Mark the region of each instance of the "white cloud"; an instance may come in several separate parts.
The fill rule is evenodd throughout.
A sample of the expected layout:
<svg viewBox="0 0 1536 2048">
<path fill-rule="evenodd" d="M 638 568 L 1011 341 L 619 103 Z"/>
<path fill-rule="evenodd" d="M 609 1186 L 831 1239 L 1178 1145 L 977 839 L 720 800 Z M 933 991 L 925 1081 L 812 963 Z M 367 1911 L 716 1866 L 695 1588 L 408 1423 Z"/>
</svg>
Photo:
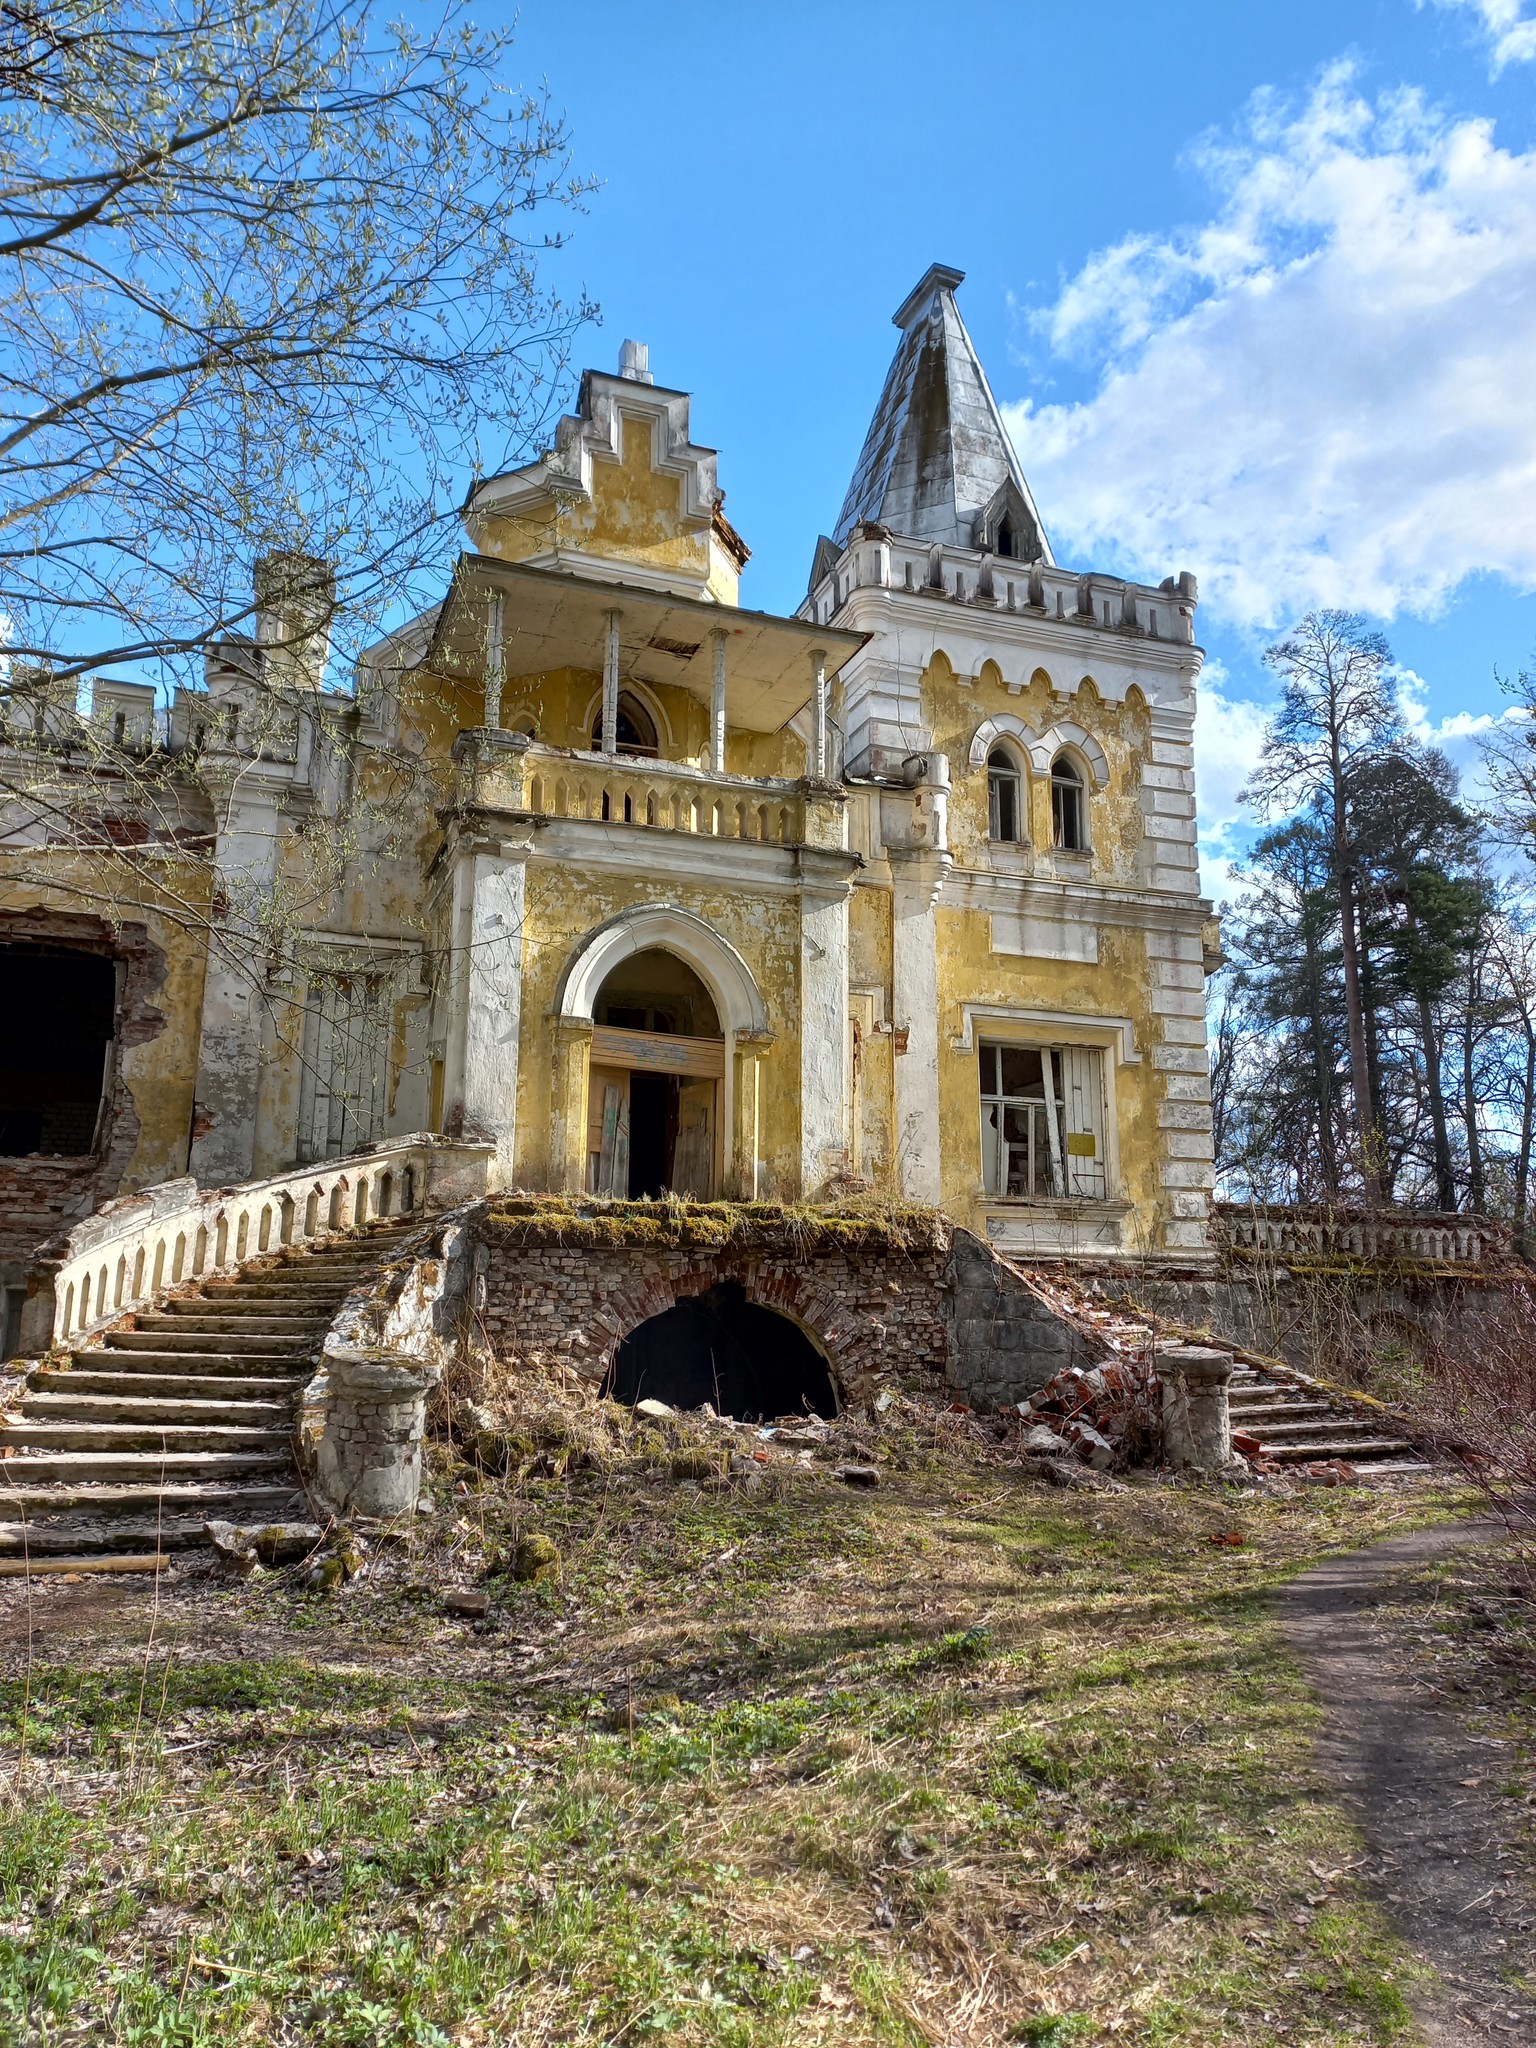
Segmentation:
<svg viewBox="0 0 1536 2048">
<path fill-rule="evenodd" d="M 1440 9 L 1467 8 L 1477 16 L 1489 47 L 1491 67 L 1495 75 L 1512 63 L 1536 60 L 1536 20 L 1526 15 L 1523 0 L 1433 0 Z M 1422 7 L 1424 0 L 1415 0 Z"/>
<path fill-rule="evenodd" d="M 1253 820 L 1236 801 L 1259 758 L 1268 714 L 1263 705 L 1229 695 L 1226 673 L 1219 659 L 1208 660 L 1202 672 L 1196 715 L 1195 749 L 1202 892 L 1219 900 L 1234 895 L 1242 885 L 1231 869 L 1253 831 Z"/>
<path fill-rule="evenodd" d="M 1236 138 L 1205 141 L 1197 159 L 1220 196 L 1210 221 L 1163 237 L 1138 236 L 1093 256 L 1038 322 L 1056 352 L 1086 358 L 1099 372 L 1097 393 L 1084 403 L 1006 409 L 1051 530 L 1069 557 L 1115 557 L 1154 579 L 1179 566 L 1198 570 L 1207 599 L 1232 621 L 1265 628 L 1319 603 L 1392 614 L 1433 611 L 1468 573 L 1484 569 L 1536 588 L 1536 409 L 1530 398 L 1536 347 L 1536 154 L 1499 149 L 1487 121 L 1446 119 L 1409 91 L 1367 102 L 1343 63 L 1330 69 L 1299 108 L 1259 94 Z"/>
</svg>

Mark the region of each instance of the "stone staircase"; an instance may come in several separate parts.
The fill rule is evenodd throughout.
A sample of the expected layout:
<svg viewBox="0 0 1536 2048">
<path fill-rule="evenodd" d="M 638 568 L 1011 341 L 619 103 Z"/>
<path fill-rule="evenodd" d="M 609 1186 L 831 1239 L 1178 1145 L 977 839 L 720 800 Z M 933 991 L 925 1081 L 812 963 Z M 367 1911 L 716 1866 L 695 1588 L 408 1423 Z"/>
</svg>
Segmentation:
<svg viewBox="0 0 1536 2048">
<path fill-rule="evenodd" d="M 1360 1479 L 1370 1481 L 1425 1476 L 1433 1467 L 1415 1447 L 1393 1430 L 1389 1415 L 1378 1420 L 1347 1402 L 1331 1400 L 1320 1387 L 1279 1379 L 1250 1364 L 1239 1362 L 1228 1385 L 1232 1429 L 1259 1441 L 1262 1458 L 1287 1468 L 1339 1462 L 1358 1469 Z"/>
<path fill-rule="evenodd" d="M 61 1364 L 34 1366 L 20 1398 L 0 1421 L 0 1558 L 59 1562 L 111 1554 L 150 1554 L 201 1543 L 209 1518 L 251 1524 L 310 1516 L 292 1451 L 295 1411 L 327 1329 L 347 1294 L 387 1260 L 396 1242 L 421 1228 L 419 1216 L 387 1222 L 264 1262 L 237 1278 L 212 1278 L 154 1311 L 136 1313 Z"/>
</svg>

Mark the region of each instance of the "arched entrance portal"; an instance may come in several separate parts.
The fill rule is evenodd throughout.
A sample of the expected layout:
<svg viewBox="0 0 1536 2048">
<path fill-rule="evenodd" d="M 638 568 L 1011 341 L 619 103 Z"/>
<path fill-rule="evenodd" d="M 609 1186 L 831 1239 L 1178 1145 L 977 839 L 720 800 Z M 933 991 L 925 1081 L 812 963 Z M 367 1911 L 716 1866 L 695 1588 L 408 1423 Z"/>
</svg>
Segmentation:
<svg viewBox="0 0 1536 2048">
<path fill-rule="evenodd" d="M 672 1308 L 641 1323 L 618 1348 L 606 1390 L 611 1397 L 628 1404 L 650 1397 L 684 1410 L 711 1404 L 717 1413 L 748 1422 L 810 1412 L 831 1419 L 838 1410 L 829 1365 L 795 1321 L 749 1301 L 740 1282 L 725 1281 L 698 1295 L 681 1298 Z"/>
<path fill-rule="evenodd" d="M 649 948 L 621 960 L 602 981 L 593 1005 L 594 1030 L 588 1093 L 589 1112 L 587 1185 L 591 1192 L 638 1198 L 671 1192 L 706 1200 L 717 1187 L 725 1043 L 715 1002 L 701 978 L 685 960 L 662 948 Z"/>
</svg>

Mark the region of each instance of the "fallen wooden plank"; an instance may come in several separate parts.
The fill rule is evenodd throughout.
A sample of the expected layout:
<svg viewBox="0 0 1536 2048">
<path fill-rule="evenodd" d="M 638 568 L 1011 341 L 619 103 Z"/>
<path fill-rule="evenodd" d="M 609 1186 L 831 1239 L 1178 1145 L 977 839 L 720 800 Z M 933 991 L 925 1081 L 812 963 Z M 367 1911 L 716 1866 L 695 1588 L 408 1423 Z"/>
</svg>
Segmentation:
<svg viewBox="0 0 1536 2048">
<path fill-rule="evenodd" d="M 94 1554 L 77 1558 L 48 1555 L 29 1558 L 0 1557 L 0 1577 L 13 1577 L 73 1573 L 156 1573 L 168 1567 L 171 1560 L 165 1554 Z"/>
</svg>

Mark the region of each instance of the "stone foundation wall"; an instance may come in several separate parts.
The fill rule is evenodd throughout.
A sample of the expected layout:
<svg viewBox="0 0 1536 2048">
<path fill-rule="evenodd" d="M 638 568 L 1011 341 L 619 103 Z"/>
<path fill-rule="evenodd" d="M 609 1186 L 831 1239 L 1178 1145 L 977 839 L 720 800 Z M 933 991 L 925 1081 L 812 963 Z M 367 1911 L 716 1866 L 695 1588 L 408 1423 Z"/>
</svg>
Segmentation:
<svg viewBox="0 0 1536 2048">
<path fill-rule="evenodd" d="M 750 1302 L 790 1316 L 811 1336 L 826 1356 L 842 1399 L 860 1399 L 868 1384 L 889 1373 L 950 1374 L 951 1343 L 947 1312 L 947 1252 L 923 1252 L 815 1251 L 803 1256 L 772 1250 L 695 1250 L 541 1245 L 498 1242 L 494 1218 L 483 1231 L 479 1317 L 488 1343 L 501 1363 L 512 1368 L 552 1361 L 571 1365 L 596 1384 L 606 1376 L 619 1345 L 638 1325 L 722 1281 L 739 1282 Z"/>
<path fill-rule="evenodd" d="M 1409 1362 L 1431 1349 L 1463 1352 L 1470 1364 L 1480 1355 L 1488 1329 L 1508 1310 L 1513 1292 L 1531 1283 L 1518 1269 L 1469 1270 L 1456 1274 L 1374 1272 L 1231 1266 L 1219 1275 L 1103 1274 L 1091 1280 L 1096 1293 L 1132 1299 L 1143 1307 L 1317 1377 L 1349 1381 L 1398 1361 Z"/>
<path fill-rule="evenodd" d="M 787 1226 L 781 1242 L 715 1250 L 646 1245 L 529 1242 L 525 1225 L 500 1223 L 493 1210 L 476 1227 L 476 1311 L 487 1346 L 508 1370 L 552 1361 L 573 1366 L 596 1385 L 605 1379 L 619 1346 L 639 1325 L 721 1282 L 738 1282 L 750 1302 L 793 1318 L 827 1358 L 842 1401 L 867 1399 L 883 1377 L 939 1379 L 969 1406 L 982 1410 L 1020 1402 L 1068 1365 L 1095 1363 L 1103 1348 L 1055 1311 L 969 1231 L 937 1229 L 932 1244 L 917 1248 L 805 1246 Z"/>
</svg>

